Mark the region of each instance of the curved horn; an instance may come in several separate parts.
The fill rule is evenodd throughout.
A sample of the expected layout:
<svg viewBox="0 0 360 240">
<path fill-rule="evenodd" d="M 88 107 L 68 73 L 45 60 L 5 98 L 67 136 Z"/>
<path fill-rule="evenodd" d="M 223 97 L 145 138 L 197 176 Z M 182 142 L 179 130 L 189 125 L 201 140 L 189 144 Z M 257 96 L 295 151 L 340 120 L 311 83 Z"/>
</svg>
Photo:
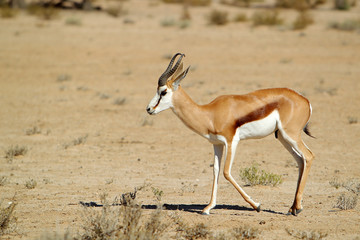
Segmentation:
<svg viewBox="0 0 360 240">
<path fill-rule="evenodd" d="M 172 58 L 167 68 L 164 73 L 160 76 L 158 83 L 158 86 L 162 86 L 166 84 L 167 80 L 176 70 L 179 66 L 181 62 L 182 58 L 186 55 L 180 53 L 176 53 Z M 173 64 L 175 60 L 178 55 L 182 55 L 181 56 L 178 60 L 173 68 L 172 67 Z"/>
</svg>

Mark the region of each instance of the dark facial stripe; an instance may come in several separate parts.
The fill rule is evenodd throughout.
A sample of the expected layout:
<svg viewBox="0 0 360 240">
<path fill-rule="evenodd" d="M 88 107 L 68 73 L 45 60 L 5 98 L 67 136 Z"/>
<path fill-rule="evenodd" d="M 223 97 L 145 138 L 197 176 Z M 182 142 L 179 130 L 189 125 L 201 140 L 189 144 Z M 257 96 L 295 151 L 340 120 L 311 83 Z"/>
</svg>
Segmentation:
<svg viewBox="0 0 360 240">
<path fill-rule="evenodd" d="M 235 127 L 237 128 L 247 123 L 255 121 L 262 119 L 266 117 L 278 107 L 278 102 L 274 102 L 269 104 L 268 104 L 263 107 L 259 108 L 254 111 L 249 113 L 243 117 L 239 118 L 236 122 Z"/>
</svg>

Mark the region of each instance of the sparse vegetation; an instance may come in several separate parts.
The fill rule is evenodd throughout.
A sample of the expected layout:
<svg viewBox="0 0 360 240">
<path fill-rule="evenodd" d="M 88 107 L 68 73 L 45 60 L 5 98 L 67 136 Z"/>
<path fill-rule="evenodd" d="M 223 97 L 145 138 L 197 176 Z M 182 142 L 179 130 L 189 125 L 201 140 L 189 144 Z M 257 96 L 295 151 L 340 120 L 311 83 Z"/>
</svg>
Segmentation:
<svg viewBox="0 0 360 240">
<path fill-rule="evenodd" d="M 330 28 L 332 29 L 346 31 L 360 31 L 360 19 L 349 19 L 342 22 L 331 22 L 329 25 Z"/>
<path fill-rule="evenodd" d="M 252 16 L 252 20 L 253 26 L 262 26 L 260 25 L 271 26 L 280 25 L 283 23 L 283 19 L 280 18 L 278 10 L 261 10 L 254 12 L 254 14 Z"/>
<path fill-rule="evenodd" d="M 234 18 L 234 22 L 244 22 L 248 20 L 247 15 L 244 13 L 238 13 Z"/>
<path fill-rule="evenodd" d="M 52 20 L 58 17 L 59 15 L 59 11 L 57 8 L 50 6 L 42 6 L 38 4 L 30 4 L 27 8 L 28 15 L 29 14 L 38 17 L 39 19 L 46 20 Z"/>
<path fill-rule="evenodd" d="M 357 195 L 353 193 L 349 193 L 345 194 L 344 193 L 339 196 L 335 205 L 333 206 L 342 210 L 346 210 L 353 209 L 356 207 L 357 203 Z"/>
<path fill-rule="evenodd" d="M 0 6 L 0 17 L 3 18 L 13 18 L 17 16 L 18 12 L 18 10 L 13 8 L 11 8 L 7 6 Z"/>
<path fill-rule="evenodd" d="M 210 13 L 208 17 L 208 20 L 209 24 L 214 25 L 224 25 L 228 23 L 228 12 L 219 10 L 213 9 Z"/>
<path fill-rule="evenodd" d="M 105 10 L 110 16 L 115 17 L 120 17 L 125 15 L 129 12 L 124 8 L 124 1 L 122 0 L 120 1 L 118 1 L 117 4 L 109 7 Z"/>
<path fill-rule="evenodd" d="M 103 208 L 99 211 L 93 208 L 85 208 L 84 212 L 82 228 L 81 232 L 74 239 L 80 240 L 97 239 L 136 239 L 140 240 L 151 239 L 159 239 L 167 228 L 168 224 L 162 222 L 163 214 L 160 208 L 155 210 L 148 219 L 143 216 L 143 211 L 140 205 L 135 204 L 136 190 L 135 191 L 135 198 L 126 203 L 119 206 L 114 206 L 108 203 L 104 196 L 102 199 Z M 125 197 L 127 194 L 123 194 Z"/>
<path fill-rule="evenodd" d="M 293 29 L 296 30 L 301 30 L 306 28 L 307 26 L 312 24 L 313 22 L 314 24 L 314 20 L 312 16 L 309 12 L 305 11 L 298 11 L 298 15 L 294 22 L 293 23 Z"/>
<path fill-rule="evenodd" d="M 13 161 L 14 157 L 20 156 L 24 156 L 28 151 L 28 148 L 26 146 L 22 146 L 16 145 L 8 148 L 5 152 L 5 157 L 8 161 L 10 164 Z"/>
<path fill-rule="evenodd" d="M 291 230 L 287 228 L 286 231 L 289 235 L 298 239 L 313 240 L 320 240 L 325 238 L 329 234 L 321 232 L 313 230 L 307 231 L 309 230 Z"/>
<path fill-rule="evenodd" d="M 6 176 L 0 176 L 0 186 L 3 186 L 7 183 L 8 179 Z"/>
<path fill-rule="evenodd" d="M 30 180 L 26 181 L 25 186 L 27 189 L 34 189 L 37 185 L 37 184 L 36 180 L 32 179 L 28 179 Z"/>
<path fill-rule="evenodd" d="M 116 98 L 114 101 L 114 105 L 116 105 L 120 106 L 125 104 L 126 102 L 126 98 L 124 97 L 118 97 L 120 98 Z"/>
<path fill-rule="evenodd" d="M 192 6 L 209 6 L 211 4 L 211 0 L 161 0 L 165 3 L 179 3 L 184 4 L 184 3 L 188 4 Z"/>
<path fill-rule="evenodd" d="M 26 129 L 25 133 L 27 133 L 25 134 L 29 136 L 32 135 L 41 134 L 41 129 L 39 127 L 35 126 L 34 127 L 27 129 Z"/>
<path fill-rule="evenodd" d="M 338 10 L 349 10 L 350 8 L 355 6 L 356 4 L 356 0 L 333 0 L 334 2 L 334 8 Z"/>
<path fill-rule="evenodd" d="M 358 123 L 358 118 L 357 117 L 349 116 L 348 119 L 348 123 L 350 124 L 354 124 Z"/>
<path fill-rule="evenodd" d="M 78 18 L 74 17 L 70 17 L 66 19 L 65 22 L 66 25 L 77 26 L 81 26 L 82 24 L 81 20 Z"/>
<path fill-rule="evenodd" d="M 357 204 L 357 200 L 358 196 L 360 193 L 360 182 L 356 179 L 350 179 L 346 181 L 341 181 L 335 178 L 329 182 L 329 184 L 337 189 L 341 187 L 345 188 L 348 192 L 347 193 L 343 193 L 338 197 L 337 201 L 334 206 L 334 207 L 338 208 L 342 210 L 346 210 L 355 208 Z"/>
<path fill-rule="evenodd" d="M 88 135 L 87 133 L 86 135 L 79 137 L 75 139 L 68 143 L 63 144 L 64 149 L 68 149 L 69 147 L 83 144 L 87 141 Z"/>
<path fill-rule="evenodd" d="M 161 199 L 163 195 L 163 191 L 157 188 L 152 187 L 152 191 L 154 195 L 158 201 L 161 201 Z"/>
<path fill-rule="evenodd" d="M 17 219 L 14 215 L 14 211 L 16 206 L 16 204 L 13 200 L 7 204 L 4 204 L 3 200 L 1 200 L 0 203 L 0 237 L 5 234 L 9 233 L 15 230 L 16 226 L 16 223 Z"/>
<path fill-rule="evenodd" d="M 282 183 L 283 181 L 282 176 L 277 174 L 271 173 L 269 173 L 263 170 L 259 169 L 259 165 L 255 164 L 251 166 L 252 167 L 241 169 L 240 172 L 240 176 L 245 183 L 251 186 L 258 185 L 263 185 L 276 186 Z"/>
</svg>

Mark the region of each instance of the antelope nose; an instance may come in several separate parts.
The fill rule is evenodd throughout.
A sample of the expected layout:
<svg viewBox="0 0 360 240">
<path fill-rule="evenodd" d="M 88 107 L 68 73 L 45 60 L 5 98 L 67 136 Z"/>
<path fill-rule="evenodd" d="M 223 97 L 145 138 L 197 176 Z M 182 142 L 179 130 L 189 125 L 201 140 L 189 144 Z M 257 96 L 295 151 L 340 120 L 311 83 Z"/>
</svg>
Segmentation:
<svg viewBox="0 0 360 240">
<path fill-rule="evenodd" d="M 150 107 L 147 107 L 146 111 L 147 111 L 149 114 L 151 110 Z"/>
</svg>

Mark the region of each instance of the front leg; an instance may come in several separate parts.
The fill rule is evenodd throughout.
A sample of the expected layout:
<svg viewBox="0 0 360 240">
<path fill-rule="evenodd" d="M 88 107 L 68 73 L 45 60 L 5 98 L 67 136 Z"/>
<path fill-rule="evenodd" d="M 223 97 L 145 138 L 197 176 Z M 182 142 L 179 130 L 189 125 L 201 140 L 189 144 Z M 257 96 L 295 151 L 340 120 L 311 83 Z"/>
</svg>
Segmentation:
<svg viewBox="0 0 360 240">
<path fill-rule="evenodd" d="M 211 199 L 209 205 L 203 209 L 202 214 L 207 215 L 209 214 L 210 210 L 216 206 L 216 200 L 218 184 L 219 172 L 220 172 L 221 160 L 223 154 L 223 150 L 224 146 L 222 145 L 214 145 L 216 144 L 213 145 L 214 149 L 214 158 L 213 175 L 214 173 L 212 192 Z"/>
</svg>

